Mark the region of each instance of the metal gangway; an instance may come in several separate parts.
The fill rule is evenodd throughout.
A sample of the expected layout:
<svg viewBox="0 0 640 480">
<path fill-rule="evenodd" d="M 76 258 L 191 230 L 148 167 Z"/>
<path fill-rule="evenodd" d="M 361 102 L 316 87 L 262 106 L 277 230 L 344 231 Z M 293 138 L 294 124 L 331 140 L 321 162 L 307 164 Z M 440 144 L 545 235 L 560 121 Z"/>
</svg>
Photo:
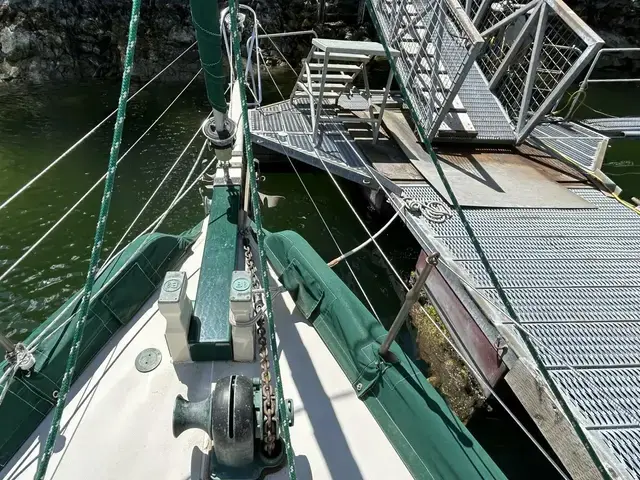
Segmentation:
<svg viewBox="0 0 640 480">
<path fill-rule="evenodd" d="M 584 208 L 566 205 L 473 204 L 452 205 L 453 220 L 440 225 L 408 215 L 405 222 L 426 252 L 437 250 L 451 259 L 444 275 L 464 309 L 450 311 L 449 330 L 464 331 L 474 317 L 474 327 L 493 332 L 496 356 L 506 347 L 520 359 L 509 361 L 507 380 L 573 478 L 597 478 L 604 472 L 605 476 L 640 479 L 640 431 L 637 420 L 640 384 L 634 356 L 640 347 L 634 321 L 640 320 L 640 272 L 637 268 L 637 233 L 640 226 L 638 212 L 588 185 L 592 180 L 615 195 L 620 190 L 600 171 L 611 131 L 598 127 L 596 121 L 578 123 L 570 118 L 555 118 L 553 112 L 584 69 L 591 66 L 582 85 L 586 86 L 605 42 L 561 0 L 535 0 L 524 4 L 501 0 L 368 0 L 369 9 L 383 44 L 402 53 L 397 59 L 389 58 L 411 114 L 417 142 L 437 144 L 440 152 L 447 152 L 438 128 L 458 97 L 465 106 L 478 136 L 463 142 L 522 145 L 500 159 L 494 151 L 437 155 L 445 167 L 457 163 L 448 173 L 454 191 L 459 169 L 481 176 L 486 171 L 469 165 L 506 161 L 512 153 L 565 174 L 564 163 L 578 172 L 556 183 L 586 181 L 566 190 L 585 201 Z M 403 208 L 403 198 L 419 199 L 423 204 L 448 196 L 437 177 L 426 184 L 404 185 L 402 195 L 390 195 L 398 212 Z M 443 288 L 433 287 L 432 293 L 442 302 Z M 482 363 L 492 351 L 475 352 Z M 406 153 L 419 159 L 420 147 Z M 621 341 L 620 333 L 626 330 L 630 336 Z M 541 149 L 528 151 L 525 143 Z"/>
<path fill-rule="evenodd" d="M 610 132 L 556 113 L 568 90 L 588 67 L 585 89 L 604 41 L 561 0 L 536 0 L 526 3 L 497 0 L 366 0 L 369 14 L 378 31 L 380 44 L 314 38 L 289 99 L 251 110 L 249 118 L 253 142 L 362 185 L 371 191 L 370 200 L 377 205 L 386 198 L 426 252 L 438 251 L 443 257 L 433 277 L 440 283 L 427 285 L 436 310 L 492 383 L 504 377 L 573 478 L 598 478 L 602 471 L 613 477 L 640 479 L 640 431 L 637 420 L 640 391 L 637 358 L 640 340 L 636 325 L 640 319 L 639 212 L 618 199 L 619 190 L 601 171 Z M 382 90 L 373 90 L 366 72 L 373 57 L 385 54 L 400 91 L 391 91 L 391 75 Z M 446 205 L 445 221 L 431 222 L 423 207 L 435 203 Z M 479 332 L 487 342 L 479 351 L 474 339 L 461 339 L 469 331 Z M 448 191 L 433 162 L 434 154 L 451 185 Z M 356 87 L 358 77 L 365 88 Z"/>
</svg>

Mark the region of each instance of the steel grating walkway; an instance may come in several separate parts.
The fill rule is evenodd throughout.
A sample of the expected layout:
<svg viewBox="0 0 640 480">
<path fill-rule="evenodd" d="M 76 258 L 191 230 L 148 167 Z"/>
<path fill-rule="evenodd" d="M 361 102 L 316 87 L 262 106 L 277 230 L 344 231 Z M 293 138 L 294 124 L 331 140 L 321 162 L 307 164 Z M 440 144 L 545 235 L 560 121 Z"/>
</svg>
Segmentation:
<svg viewBox="0 0 640 480">
<path fill-rule="evenodd" d="M 609 138 L 590 129 L 572 122 L 559 122 L 555 123 L 541 123 L 532 132 L 529 139 L 534 145 L 547 151 L 554 155 L 561 155 L 578 164 L 583 168 L 591 172 L 599 171 L 605 156 Z"/>
<path fill-rule="evenodd" d="M 405 13 L 395 12 L 395 2 L 387 0 L 373 0 L 373 13 L 380 24 L 380 41 L 399 48 L 403 53 L 398 60 L 403 60 L 405 53 L 412 62 L 396 61 L 398 73 L 395 80 L 403 86 L 409 97 L 412 107 L 416 109 L 423 127 L 428 130 L 434 113 L 424 107 L 430 102 L 430 90 L 417 88 L 419 82 L 416 65 L 423 65 L 428 50 L 433 48 L 433 42 L 426 50 L 423 46 L 426 40 L 432 41 L 423 33 L 433 28 L 431 12 L 437 12 L 442 4 L 425 2 L 425 0 L 407 1 Z M 489 89 L 488 84 L 475 61 L 471 65 L 456 93 L 477 134 L 458 138 L 447 135 L 439 130 L 433 141 L 452 142 L 465 142 L 514 144 L 515 134 L 507 114 Z M 456 73 L 466 55 L 465 50 L 472 40 L 466 38 L 464 30 L 451 13 L 447 12 L 448 21 L 440 33 L 442 46 L 438 51 L 449 83 L 454 82 Z M 401 25 L 405 25 L 402 44 L 396 46 L 397 31 Z M 406 27 L 407 18 L 422 18 L 411 28 Z M 458 41 L 463 38 L 466 42 L 463 47 Z M 392 18 L 399 18 L 399 22 L 391 22 Z M 421 59 L 419 64 L 415 63 L 415 59 Z"/>
<path fill-rule="evenodd" d="M 478 66 L 474 63 L 464 80 L 458 94 L 477 132 L 477 136 L 472 140 L 481 143 L 515 143 L 515 135 L 506 113 L 499 104 L 496 98 L 490 91 L 487 83 Z"/>
<path fill-rule="evenodd" d="M 300 98 L 292 104 L 289 100 L 254 109 L 249 110 L 250 129 L 253 141 L 257 144 L 290 156 L 320 169 L 324 169 L 323 161 L 333 173 L 361 184 L 371 184 L 372 178 L 358 157 L 365 158 L 353 140 L 348 134 L 341 123 L 323 123 L 321 127 L 322 134 L 318 145 L 314 145 L 311 125 L 309 121 L 309 103 Z M 339 108 L 329 100 L 324 100 L 323 111 L 333 116 Z"/>
<path fill-rule="evenodd" d="M 520 328 L 503 316 L 492 320 L 515 333 L 521 328 L 529 335 L 543 363 L 596 449 L 605 451 L 628 469 L 631 478 L 640 478 L 640 215 L 592 187 L 580 184 L 569 189 L 598 208 L 594 209 L 508 209 L 466 208 L 465 213 L 507 296 L 519 318 Z M 407 223 L 425 249 L 439 248 L 443 259 L 466 279 L 480 293 L 502 311 L 506 311 L 457 215 L 453 211 L 453 216 L 443 224 L 433 224 L 422 217 L 408 214 Z M 429 184 L 403 185 L 405 195 L 418 200 L 439 200 L 439 195 Z M 398 196 L 392 196 L 392 203 L 396 209 L 402 204 Z"/>
<path fill-rule="evenodd" d="M 635 137 L 640 136 L 640 117 L 614 117 L 610 118 L 598 118 L 581 120 L 580 122 L 588 127 L 601 133 L 613 137 Z"/>
</svg>

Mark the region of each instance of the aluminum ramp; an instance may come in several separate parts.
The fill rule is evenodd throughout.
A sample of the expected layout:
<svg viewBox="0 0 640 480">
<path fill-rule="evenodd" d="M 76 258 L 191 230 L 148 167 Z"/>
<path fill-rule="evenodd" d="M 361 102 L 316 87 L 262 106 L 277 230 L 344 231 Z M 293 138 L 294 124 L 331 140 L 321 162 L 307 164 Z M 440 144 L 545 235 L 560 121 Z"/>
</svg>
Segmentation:
<svg viewBox="0 0 640 480">
<path fill-rule="evenodd" d="M 638 361 L 640 354 L 640 215 L 587 184 L 578 184 L 569 190 L 597 207 L 589 209 L 520 209 L 464 208 L 465 213 L 509 300 L 516 312 L 522 329 L 529 334 L 542 361 L 599 457 L 615 470 L 635 479 L 640 479 L 640 365 Z M 506 311 L 457 214 L 452 210 L 453 217 L 442 224 L 431 223 L 421 216 L 407 215 L 407 225 L 426 251 L 439 250 L 447 270 L 458 272 L 485 298 L 502 311 Z M 520 332 L 518 326 L 490 307 L 483 309 L 484 315 L 505 338 L 518 339 Z M 407 196 L 425 201 L 442 200 L 430 185 L 410 184 L 402 187 Z M 557 445 L 538 419 L 534 419 L 574 477 L 576 472 L 562 455 L 563 443 L 571 440 L 556 437 Z M 392 203 L 397 210 L 403 203 L 398 196 L 392 195 Z M 522 348 L 510 341 L 509 347 Z M 448 278 L 460 279 L 449 273 Z"/>
<path fill-rule="evenodd" d="M 548 122 L 537 125 L 529 137 L 530 143 L 556 156 L 560 155 L 576 163 L 582 168 L 590 172 L 595 172 L 601 169 L 606 152 L 609 138 L 590 129 L 572 122 Z"/>
<path fill-rule="evenodd" d="M 326 165 L 331 172 L 349 180 L 365 185 L 375 183 L 368 171 L 363 167 L 360 158 L 366 158 L 340 123 L 323 124 L 323 133 L 318 144 L 314 144 L 313 133 L 309 119 L 309 103 L 304 99 L 296 99 L 291 102 L 285 101 L 267 106 L 249 110 L 250 131 L 254 142 L 277 152 L 290 155 L 290 157 L 321 169 Z M 325 100 L 323 111 L 337 111 L 338 107 Z"/>
<path fill-rule="evenodd" d="M 580 123 L 602 134 L 612 137 L 640 137 L 640 117 L 612 117 L 610 118 L 598 118 L 581 120 Z"/>
</svg>

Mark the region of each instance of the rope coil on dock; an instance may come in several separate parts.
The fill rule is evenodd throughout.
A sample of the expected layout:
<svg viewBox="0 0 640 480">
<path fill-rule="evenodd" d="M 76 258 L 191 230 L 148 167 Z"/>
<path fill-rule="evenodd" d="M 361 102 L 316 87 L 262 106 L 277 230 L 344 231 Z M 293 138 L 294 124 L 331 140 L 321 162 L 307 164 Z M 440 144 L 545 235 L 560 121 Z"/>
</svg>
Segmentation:
<svg viewBox="0 0 640 480">
<path fill-rule="evenodd" d="M 423 201 L 415 199 L 405 195 L 403 191 L 402 198 L 405 208 L 411 213 L 417 215 L 422 215 L 428 220 L 434 223 L 443 223 L 447 220 L 452 217 L 452 214 L 446 205 L 439 201 Z"/>
</svg>

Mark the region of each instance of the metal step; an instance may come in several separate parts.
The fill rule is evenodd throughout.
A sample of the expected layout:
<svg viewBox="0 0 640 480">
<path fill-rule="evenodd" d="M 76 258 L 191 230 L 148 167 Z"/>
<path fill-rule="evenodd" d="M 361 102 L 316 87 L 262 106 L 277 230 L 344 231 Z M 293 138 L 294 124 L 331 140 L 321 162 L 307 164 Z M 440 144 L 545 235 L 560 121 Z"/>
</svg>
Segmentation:
<svg viewBox="0 0 640 480">
<path fill-rule="evenodd" d="M 323 98 L 327 99 L 330 98 L 337 98 L 341 96 L 341 92 L 330 91 L 326 91 L 324 92 L 323 93 Z M 308 98 L 309 96 L 307 92 L 305 91 L 297 91 L 294 95 L 295 98 Z M 314 93 L 313 98 L 317 100 L 317 93 L 319 92 L 313 92 Z"/>
<path fill-rule="evenodd" d="M 336 64 L 328 63 L 327 66 L 327 70 L 330 71 L 353 72 L 357 72 L 361 70 L 360 65 L 350 64 Z M 315 70 L 322 70 L 325 64 L 321 63 L 308 63 L 310 69 Z"/>
<path fill-rule="evenodd" d="M 440 93 L 443 89 L 447 93 L 449 91 L 451 86 L 451 82 L 447 74 L 439 74 L 439 82 L 436 82 L 436 88 Z M 421 81 L 425 89 L 430 90 L 432 86 L 432 79 L 430 74 L 426 74 L 420 73 L 422 71 L 417 71 L 418 75 L 417 76 Z"/>
<path fill-rule="evenodd" d="M 320 119 L 320 123 L 378 123 L 378 118 L 360 117 L 354 117 L 348 116 L 350 117 L 334 116 L 328 117 L 323 115 Z"/>
<path fill-rule="evenodd" d="M 277 104 L 267 106 L 260 112 L 254 109 L 248 111 L 253 141 L 265 147 L 280 153 L 285 152 L 293 158 L 322 169 L 326 167 L 333 173 L 362 185 L 370 185 L 377 188 L 377 183 L 363 166 L 361 160 L 364 156 L 355 141 L 344 131 L 344 127 L 339 123 L 331 128 L 325 128 L 333 131 L 340 129 L 344 135 L 330 135 L 324 132 L 318 146 L 314 141 L 312 134 L 308 130 L 308 114 L 292 106 L 287 102 L 281 102 Z M 282 141 L 281 133 L 285 134 L 286 141 Z"/>
<path fill-rule="evenodd" d="M 346 61 L 361 62 L 365 62 L 369 61 L 370 57 L 366 55 L 361 54 L 339 53 L 329 53 L 329 58 L 332 60 Z M 326 53 L 322 51 L 317 51 L 312 54 L 314 58 L 324 59 Z"/>
<path fill-rule="evenodd" d="M 330 91 L 341 90 L 345 88 L 346 83 L 324 83 L 324 91 Z M 316 92 L 319 90 L 322 84 L 320 83 L 312 83 L 311 85 L 312 91 Z M 298 82 L 298 86 L 301 87 L 308 88 L 308 84 L 305 82 Z"/>
<path fill-rule="evenodd" d="M 426 57 L 421 57 L 417 68 L 419 68 L 425 73 L 431 73 L 432 67 Z M 438 69 L 438 73 L 448 73 L 446 67 L 439 61 Z M 433 58 L 433 55 L 428 53 L 428 57 Z"/>
<path fill-rule="evenodd" d="M 412 37 L 407 35 L 405 35 L 401 44 L 401 50 L 405 52 L 406 54 L 414 56 L 419 53 L 424 54 L 425 50 L 428 57 L 433 57 L 435 50 L 434 46 L 430 43 L 425 46 L 421 46 L 419 42 Z"/>
<path fill-rule="evenodd" d="M 341 74 L 326 74 L 325 76 L 325 80 L 336 80 L 347 81 L 347 82 L 351 80 L 351 75 Z M 311 80 L 321 80 L 322 78 L 322 74 L 320 73 L 318 74 L 311 74 L 310 76 Z M 303 78 L 307 79 L 308 78 L 307 73 L 303 74 Z"/>
<path fill-rule="evenodd" d="M 603 135 L 619 137 L 636 137 L 640 136 L 640 117 L 632 117 L 627 117 L 594 118 L 590 119 L 582 120 L 581 123 Z"/>
</svg>

